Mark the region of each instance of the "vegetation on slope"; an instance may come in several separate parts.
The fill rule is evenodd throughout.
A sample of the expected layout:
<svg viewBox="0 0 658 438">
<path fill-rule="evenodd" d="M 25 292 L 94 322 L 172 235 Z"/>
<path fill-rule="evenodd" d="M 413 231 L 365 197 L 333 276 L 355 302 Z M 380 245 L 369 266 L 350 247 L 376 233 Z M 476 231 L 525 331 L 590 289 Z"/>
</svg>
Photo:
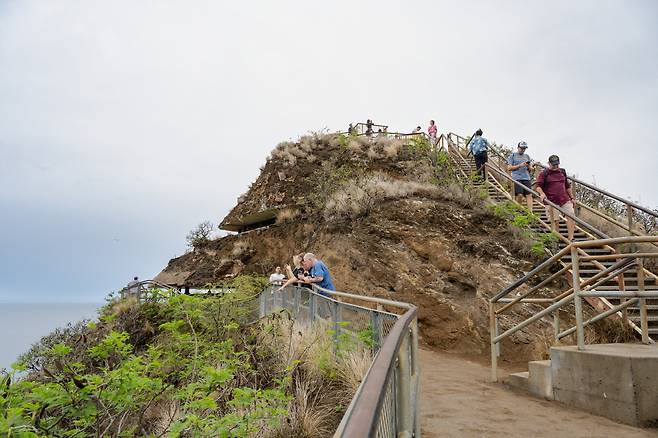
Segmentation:
<svg viewBox="0 0 658 438">
<path fill-rule="evenodd" d="M 367 367 L 354 370 L 353 363 L 370 363 L 369 349 L 351 344 L 333 354 L 331 336 L 326 327 L 299 328 L 284 314 L 258 321 L 258 303 L 254 298 L 265 283 L 261 277 L 241 276 L 233 282 L 234 292 L 220 296 L 195 296 L 177 295 L 155 302 L 138 303 L 134 298 L 112 301 L 100 311 L 100 322 L 75 325 L 46 337 L 23 356 L 10 373 L 0 376 L 0 436 L 17 437 L 167 436 L 175 437 L 328 436 L 334 429 Z"/>
</svg>

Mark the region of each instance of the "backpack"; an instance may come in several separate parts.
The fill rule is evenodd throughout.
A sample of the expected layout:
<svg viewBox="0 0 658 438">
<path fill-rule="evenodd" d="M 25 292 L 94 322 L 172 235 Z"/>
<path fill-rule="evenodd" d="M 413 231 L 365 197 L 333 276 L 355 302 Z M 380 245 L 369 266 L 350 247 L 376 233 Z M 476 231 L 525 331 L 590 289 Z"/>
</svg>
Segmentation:
<svg viewBox="0 0 658 438">
<path fill-rule="evenodd" d="M 541 175 L 543 175 L 543 183 L 541 187 L 544 192 L 546 191 L 547 178 L 549 171 L 548 167 L 542 171 Z M 564 176 L 565 178 L 565 186 L 568 181 L 568 177 L 565 169 L 561 168 L 559 169 Z"/>
</svg>

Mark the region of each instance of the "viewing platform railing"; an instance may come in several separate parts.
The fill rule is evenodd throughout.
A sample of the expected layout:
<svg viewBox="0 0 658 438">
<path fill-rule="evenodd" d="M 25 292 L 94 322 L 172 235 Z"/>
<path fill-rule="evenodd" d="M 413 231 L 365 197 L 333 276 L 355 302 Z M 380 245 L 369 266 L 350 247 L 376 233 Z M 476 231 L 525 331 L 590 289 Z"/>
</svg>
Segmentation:
<svg viewBox="0 0 658 438">
<path fill-rule="evenodd" d="M 288 287 L 279 292 L 266 289 L 260 296 L 260 317 L 281 309 L 286 309 L 297 322 L 308 325 L 320 320 L 330 325 L 337 339 L 342 331 L 355 335 L 366 330 L 372 332 L 374 359 L 344 415 L 334 437 L 420 437 L 420 428 L 418 402 L 418 393 L 420 373 L 418 354 L 418 328 L 416 307 L 410 304 L 372 297 L 327 290 L 314 286 L 314 288 Z"/>
</svg>

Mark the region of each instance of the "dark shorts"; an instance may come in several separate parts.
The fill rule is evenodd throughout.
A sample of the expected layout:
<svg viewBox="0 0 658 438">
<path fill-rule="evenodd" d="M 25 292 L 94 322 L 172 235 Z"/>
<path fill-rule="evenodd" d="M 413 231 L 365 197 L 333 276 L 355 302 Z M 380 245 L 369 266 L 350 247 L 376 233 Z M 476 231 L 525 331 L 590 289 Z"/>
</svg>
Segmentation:
<svg viewBox="0 0 658 438">
<path fill-rule="evenodd" d="M 481 168 L 488 160 L 488 155 L 486 151 L 484 151 L 479 154 L 475 155 L 474 158 L 476 166 L 477 169 Z"/>
<path fill-rule="evenodd" d="M 531 181 L 529 180 L 517 180 L 515 184 L 514 194 L 517 195 L 531 195 L 531 192 L 527 189 L 521 186 L 523 185 L 531 189 Z"/>
</svg>

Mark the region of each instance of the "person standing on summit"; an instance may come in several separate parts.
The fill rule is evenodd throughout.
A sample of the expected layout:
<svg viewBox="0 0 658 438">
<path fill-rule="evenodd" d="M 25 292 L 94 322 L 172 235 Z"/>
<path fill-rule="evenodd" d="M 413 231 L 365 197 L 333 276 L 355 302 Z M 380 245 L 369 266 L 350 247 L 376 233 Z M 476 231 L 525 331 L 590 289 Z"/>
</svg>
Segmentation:
<svg viewBox="0 0 658 438">
<path fill-rule="evenodd" d="M 482 179 L 486 179 L 486 167 L 485 165 L 488 160 L 488 152 L 489 144 L 487 140 L 482 136 L 484 132 L 479 128 L 469 143 L 470 152 L 473 154 L 475 162 L 476 168 L 476 172 L 479 173 Z"/>
<path fill-rule="evenodd" d="M 528 147 L 525 141 L 518 142 L 517 152 L 513 152 L 507 160 L 508 168 L 515 183 L 514 186 L 514 194 L 520 205 L 523 201 L 523 197 L 525 197 L 528 210 L 532 213 L 533 201 L 532 193 L 530 192 L 531 182 L 531 177 L 530 172 L 533 166 L 532 161 L 527 153 L 525 153 Z"/>
<path fill-rule="evenodd" d="M 432 145 L 436 145 L 437 141 L 437 135 L 438 129 L 436 125 L 434 120 L 430 120 L 430 124 L 428 128 L 428 134 Z"/>
<path fill-rule="evenodd" d="M 543 202 L 547 199 L 558 206 L 565 211 L 573 216 L 575 213 L 574 204 L 575 202 L 571 187 L 567 177 L 566 171 L 560 167 L 560 158 L 556 155 L 549 156 L 549 167 L 545 169 L 538 175 L 536 183 L 536 190 L 540 195 L 540 201 Z M 551 206 L 546 206 L 552 225 L 554 231 L 559 233 L 559 229 L 558 225 L 560 212 Z M 567 228 L 567 240 L 574 241 L 575 221 L 569 216 L 565 217 Z"/>
</svg>

